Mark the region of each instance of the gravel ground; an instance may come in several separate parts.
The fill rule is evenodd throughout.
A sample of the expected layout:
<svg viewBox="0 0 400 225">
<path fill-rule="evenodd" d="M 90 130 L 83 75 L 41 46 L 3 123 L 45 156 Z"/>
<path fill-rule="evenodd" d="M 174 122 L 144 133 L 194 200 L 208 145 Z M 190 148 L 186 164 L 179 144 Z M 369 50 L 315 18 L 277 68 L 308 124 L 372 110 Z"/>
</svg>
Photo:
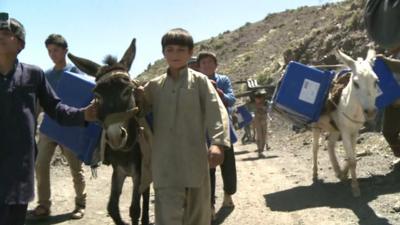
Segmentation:
<svg viewBox="0 0 400 225">
<path fill-rule="evenodd" d="M 305 132 L 296 134 L 289 129 L 289 125 L 275 118 L 270 128 L 269 144 L 272 148 L 265 153 L 266 158 L 258 158 L 255 143 L 243 145 L 237 142 L 235 148 L 238 178 L 238 191 L 233 197 L 235 208 L 231 209 L 220 208 L 223 194 L 219 169 L 217 172 L 217 221 L 213 224 L 236 225 L 246 224 L 265 225 L 345 225 L 356 224 L 369 225 L 400 224 L 399 204 L 400 178 L 400 168 L 392 168 L 391 163 L 394 159 L 386 143 L 381 135 L 377 133 L 365 133 L 360 136 L 357 148 L 360 158 L 357 169 L 362 197 L 356 198 L 351 196 L 350 182 L 341 182 L 335 177 L 326 152 L 323 145 L 320 149 L 319 174 L 320 182 L 312 183 L 312 171 L 311 132 Z M 99 170 L 97 179 L 91 179 L 90 169 L 86 167 L 88 200 L 86 215 L 82 220 L 70 220 L 70 213 L 74 207 L 74 193 L 68 167 L 55 163 L 51 170 L 52 178 L 52 195 L 53 199 L 52 216 L 46 220 L 29 222 L 26 224 L 54 224 L 73 225 L 84 224 L 89 225 L 106 224 L 113 224 L 111 219 L 107 214 L 106 209 L 110 188 L 111 167 L 102 166 Z M 120 204 L 123 217 L 127 222 L 129 218 L 128 208 L 130 204 L 132 184 L 129 178 L 126 182 Z M 151 204 L 150 221 L 154 223 L 154 193 L 151 193 Z M 343 148 L 339 142 L 338 149 L 339 162 L 343 163 Z M 28 208 L 32 208 L 36 205 L 32 203 Z"/>
</svg>

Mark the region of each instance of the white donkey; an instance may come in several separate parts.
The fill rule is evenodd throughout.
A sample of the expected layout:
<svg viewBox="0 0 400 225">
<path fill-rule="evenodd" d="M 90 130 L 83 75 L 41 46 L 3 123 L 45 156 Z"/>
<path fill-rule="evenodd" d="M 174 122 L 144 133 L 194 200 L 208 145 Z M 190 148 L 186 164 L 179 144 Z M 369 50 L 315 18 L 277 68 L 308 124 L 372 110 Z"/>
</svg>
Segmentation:
<svg viewBox="0 0 400 225">
<path fill-rule="evenodd" d="M 351 184 L 353 196 L 357 197 L 361 195 L 356 175 L 356 163 L 357 165 L 355 146 L 356 148 L 356 139 L 360 129 L 366 120 L 374 119 L 376 112 L 375 101 L 378 94 L 378 78 L 371 66 L 375 57 L 375 50 L 369 50 L 366 60 L 359 58 L 356 61 L 342 52 L 338 50 L 338 56 L 352 71 L 349 82 L 342 91 L 339 102 L 334 111 L 328 112 L 322 115 L 318 121 L 312 124 L 313 138 L 313 179 L 316 180 L 318 176 L 318 167 L 317 162 L 319 143 L 319 139 L 321 131 L 328 131 L 328 153 L 335 173 L 338 178 L 343 181 L 347 178 L 349 169 L 351 174 Z M 335 145 L 340 136 L 341 136 L 346 154 L 346 163 L 342 171 L 336 158 L 335 149 Z"/>
</svg>

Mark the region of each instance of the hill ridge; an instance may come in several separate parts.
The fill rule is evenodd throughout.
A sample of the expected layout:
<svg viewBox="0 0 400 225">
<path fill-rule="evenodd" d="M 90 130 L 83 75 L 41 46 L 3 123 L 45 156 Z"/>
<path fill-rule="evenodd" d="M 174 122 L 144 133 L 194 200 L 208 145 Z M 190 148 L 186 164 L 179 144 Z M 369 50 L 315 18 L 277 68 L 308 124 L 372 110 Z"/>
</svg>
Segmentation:
<svg viewBox="0 0 400 225">
<path fill-rule="evenodd" d="M 339 63 L 335 56 L 335 50 L 340 48 L 353 57 L 364 57 L 368 49 L 369 40 L 364 29 L 362 13 L 366 0 L 349 0 L 337 3 L 329 3 L 319 6 L 306 6 L 295 9 L 267 15 L 263 20 L 252 23 L 246 23 L 234 31 L 225 31 L 214 37 L 196 43 L 194 50 L 195 54 L 203 50 L 209 50 L 216 53 L 219 61 L 218 73 L 229 74 L 233 82 L 250 78 L 257 79 L 260 84 L 274 84 L 279 78 L 286 65 L 292 60 L 307 64 L 329 65 Z M 160 59 L 138 76 L 138 80 L 147 80 L 165 72 L 166 64 L 164 60 Z M 234 88 L 236 92 L 244 87 L 235 84 Z"/>
</svg>

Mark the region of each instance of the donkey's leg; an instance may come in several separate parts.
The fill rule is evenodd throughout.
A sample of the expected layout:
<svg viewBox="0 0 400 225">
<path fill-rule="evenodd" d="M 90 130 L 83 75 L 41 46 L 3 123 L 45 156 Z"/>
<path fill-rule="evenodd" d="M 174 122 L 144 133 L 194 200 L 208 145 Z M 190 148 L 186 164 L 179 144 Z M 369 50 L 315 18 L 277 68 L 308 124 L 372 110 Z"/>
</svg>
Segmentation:
<svg viewBox="0 0 400 225">
<path fill-rule="evenodd" d="M 313 181 L 317 181 L 318 177 L 318 157 L 319 141 L 321 130 L 318 128 L 312 128 L 313 138 L 313 143 L 312 147 L 313 153 Z"/>
<path fill-rule="evenodd" d="M 352 144 L 353 148 L 351 160 L 349 160 L 350 174 L 351 174 L 352 182 L 351 187 L 352 185 L 353 196 L 358 197 L 360 196 L 361 192 L 360 193 L 359 183 L 357 179 L 356 169 L 357 165 L 356 150 L 356 145 L 357 133 L 356 133 L 352 135 Z"/>
<path fill-rule="evenodd" d="M 139 224 L 140 212 L 141 212 L 140 205 L 140 195 L 141 195 L 139 191 L 140 181 L 140 176 L 136 175 L 134 175 L 132 176 L 133 186 L 133 191 L 131 204 L 129 214 L 131 218 L 132 222 L 132 225 L 137 225 Z"/>
<path fill-rule="evenodd" d="M 360 193 L 359 184 L 357 180 L 356 169 L 357 162 L 356 157 L 355 148 L 353 148 L 355 145 L 356 138 L 356 134 L 346 134 L 348 135 L 343 135 L 343 145 L 346 152 L 347 160 L 347 165 L 349 168 L 351 176 L 351 182 L 352 192 L 354 197 L 359 197 Z"/>
<path fill-rule="evenodd" d="M 344 179 L 338 162 L 335 150 L 336 143 L 339 138 L 340 134 L 339 132 L 331 132 L 328 137 L 328 142 L 327 147 L 330 160 L 334 171 L 337 178 L 341 179 L 340 180 Z"/>
<path fill-rule="evenodd" d="M 148 225 L 149 223 L 149 203 L 150 191 L 150 187 L 148 187 L 142 194 L 142 217 L 141 219 L 142 225 Z"/>
<path fill-rule="evenodd" d="M 124 173 L 121 170 L 120 172 L 118 166 L 113 166 L 112 180 L 111 187 L 111 192 L 110 197 L 107 208 L 109 214 L 113 220 L 115 224 L 120 225 L 128 225 L 122 219 L 120 214 L 119 207 L 119 199 L 121 194 L 124 181 L 126 177 Z"/>
<path fill-rule="evenodd" d="M 343 175 L 347 177 L 348 176 L 349 168 L 349 164 L 346 159 L 346 163 L 343 170 Z M 352 149 L 353 149 L 355 154 L 357 154 L 356 151 L 356 138 L 352 138 Z"/>
</svg>

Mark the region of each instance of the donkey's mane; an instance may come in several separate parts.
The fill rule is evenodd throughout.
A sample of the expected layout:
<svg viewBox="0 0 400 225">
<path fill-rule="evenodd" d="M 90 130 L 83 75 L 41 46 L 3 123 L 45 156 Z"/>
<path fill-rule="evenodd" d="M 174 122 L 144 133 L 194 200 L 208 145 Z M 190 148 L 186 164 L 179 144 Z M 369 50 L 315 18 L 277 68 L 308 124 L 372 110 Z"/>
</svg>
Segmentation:
<svg viewBox="0 0 400 225">
<path fill-rule="evenodd" d="M 108 55 L 103 59 L 103 63 L 109 66 L 112 66 L 118 63 L 118 61 L 117 57 L 111 55 Z"/>
<path fill-rule="evenodd" d="M 97 80 L 104 75 L 111 72 L 112 71 L 122 71 L 126 72 L 128 71 L 126 67 L 123 64 L 119 63 L 116 57 L 111 55 L 107 55 L 104 59 L 103 62 L 105 65 L 100 68 L 98 72 L 97 79 Z"/>
<path fill-rule="evenodd" d="M 338 75 L 336 77 L 333 81 L 330 89 L 328 98 L 322 110 L 323 113 L 329 113 L 335 110 L 336 110 L 337 106 L 339 103 L 343 89 L 346 87 L 350 80 L 351 74 L 351 72 L 347 72 L 346 74 Z"/>
</svg>

